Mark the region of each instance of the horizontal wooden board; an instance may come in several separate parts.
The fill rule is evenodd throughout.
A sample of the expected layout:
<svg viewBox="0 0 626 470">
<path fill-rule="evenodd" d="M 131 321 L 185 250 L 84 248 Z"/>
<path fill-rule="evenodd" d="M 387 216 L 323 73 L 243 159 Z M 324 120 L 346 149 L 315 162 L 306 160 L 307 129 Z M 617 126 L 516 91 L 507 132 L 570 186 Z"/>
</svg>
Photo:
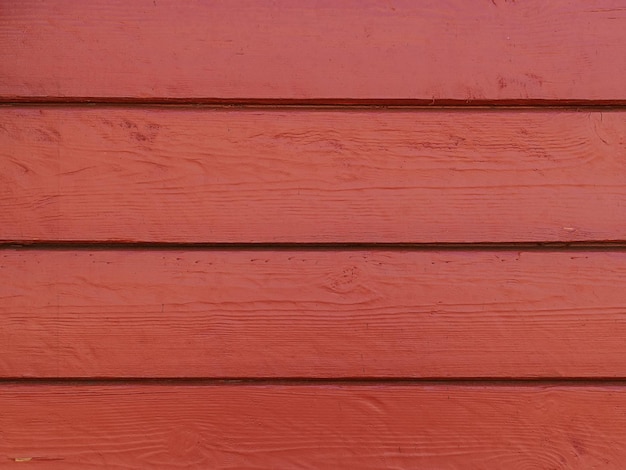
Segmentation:
<svg viewBox="0 0 626 470">
<path fill-rule="evenodd" d="M 626 377 L 626 252 L 555 252 L 263 251 L 206 252 L 202 251 L 5 251 L 0 252 L 0 376 L 14 377 L 516 377 Z"/>
<path fill-rule="evenodd" d="M 153 0 L 93 0 L 85 3 L 72 0 L 25 0 L 1 3 L 2 24 L 0 31 L 0 99 L 85 97 L 106 98 L 289 99 L 368 100 L 372 99 L 461 100 L 626 100 L 626 56 L 622 48 L 626 38 L 626 11 L 622 0 L 480 1 L 344 0 L 259 2 L 254 0 L 201 1 Z"/>
<path fill-rule="evenodd" d="M 184 108 L 110 108 L 3 107 L 0 116 L 0 240 L 55 240 L 178 242 L 476 242 L 626 240 L 626 185 L 626 112 L 463 112 L 274 110 L 227 110 Z"/>
<path fill-rule="evenodd" d="M 126 386 L 4 386 L 0 388 L 0 430 L 0 456 L 3 468 L 88 469 L 164 468 L 205 469 L 263 468 L 300 469 L 340 468 L 345 469 L 417 468 L 456 469 L 622 469 L 626 456 L 626 390 L 621 387 L 586 387 L 371 386 Z"/>
</svg>

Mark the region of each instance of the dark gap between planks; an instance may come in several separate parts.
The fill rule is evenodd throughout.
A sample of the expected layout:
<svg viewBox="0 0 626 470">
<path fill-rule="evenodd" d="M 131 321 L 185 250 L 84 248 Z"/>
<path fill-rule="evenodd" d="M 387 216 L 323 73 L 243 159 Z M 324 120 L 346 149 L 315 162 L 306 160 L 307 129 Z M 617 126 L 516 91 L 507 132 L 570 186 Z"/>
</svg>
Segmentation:
<svg viewBox="0 0 626 470">
<path fill-rule="evenodd" d="M 626 109 L 626 99 L 602 100 L 587 100 L 583 99 L 561 100 L 533 99 L 503 100 L 420 99 L 266 99 L 244 98 L 229 99 L 196 97 L 184 98 L 96 97 L 46 97 L 24 96 L 4 97 L 0 96 L 0 106 L 141 106 L 145 107 L 156 106 L 182 106 L 216 108 L 261 109 L 292 109 L 357 110 L 379 110 L 390 109 L 425 111 L 429 110 L 464 111 L 487 110 L 530 110 L 543 111 L 548 110 L 621 111 Z"/>
<path fill-rule="evenodd" d="M 9 385 L 88 386 L 126 386 L 130 385 L 157 386 L 169 385 L 184 386 L 339 386 L 343 387 L 386 385 L 401 386 L 457 386 L 461 387 L 472 386 L 499 387 L 557 387 L 561 386 L 574 387 L 597 387 L 615 386 L 622 387 L 626 386 L 626 378 L 602 377 L 589 378 L 585 377 L 538 377 L 494 378 L 490 377 L 414 378 L 399 377 L 395 378 L 384 377 L 332 378 L 283 377 L 273 378 L 214 378 L 168 377 L 163 378 L 147 377 L 143 378 L 131 377 L 95 378 L 77 377 L 42 378 L 28 377 L 5 377 L 0 379 L 0 386 Z"/>
<path fill-rule="evenodd" d="M 505 243 L 499 242 L 487 243 L 483 242 L 477 243 L 296 243 L 228 243 L 160 242 L 109 241 L 97 242 L 77 240 L 75 241 L 0 241 L 0 250 L 6 249 L 15 250 L 69 250 L 83 251 L 92 250 L 112 251 L 119 250 L 178 250 L 201 251 L 355 251 L 371 250 L 404 251 L 535 251 L 558 252 L 591 251 L 603 252 L 612 251 L 626 251 L 626 241 L 560 242 L 519 242 Z"/>
</svg>

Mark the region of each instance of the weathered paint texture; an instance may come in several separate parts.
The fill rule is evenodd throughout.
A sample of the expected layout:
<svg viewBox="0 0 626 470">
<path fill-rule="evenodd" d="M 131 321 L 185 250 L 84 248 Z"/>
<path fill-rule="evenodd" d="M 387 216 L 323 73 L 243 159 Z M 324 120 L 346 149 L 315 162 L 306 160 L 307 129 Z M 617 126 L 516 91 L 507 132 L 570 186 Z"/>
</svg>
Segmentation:
<svg viewBox="0 0 626 470">
<path fill-rule="evenodd" d="M 622 0 L 329 1 L 177 0 L 0 0 L 0 468 L 82 469 L 513 469 L 622 469 L 626 460 L 626 97 L 626 9 Z"/>
</svg>

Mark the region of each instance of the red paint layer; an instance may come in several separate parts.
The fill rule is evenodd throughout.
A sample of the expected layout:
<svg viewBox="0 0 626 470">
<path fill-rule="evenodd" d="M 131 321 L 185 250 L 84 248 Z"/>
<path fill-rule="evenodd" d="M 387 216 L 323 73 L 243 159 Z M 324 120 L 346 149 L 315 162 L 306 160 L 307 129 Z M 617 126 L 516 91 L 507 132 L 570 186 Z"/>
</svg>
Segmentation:
<svg viewBox="0 0 626 470">
<path fill-rule="evenodd" d="M 5 386 L 0 389 L 1 427 L 0 452 L 4 468 L 21 468 L 29 466 L 14 459 L 47 459 L 41 466 L 47 469 L 126 468 L 211 469 L 255 468 L 307 469 L 334 468 L 367 470 L 383 468 L 494 469 L 621 469 L 626 458 L 626 391 L 620 387 L 533 387 L 335 386 L 209 386 L 205 387 L 145 386 Z"/>
<path fill-rule="evenodd" d="M 626 55 L 622 52 L 626 36 L 626 13 L 620 0 L 484 1 L 379 1 L 343 0 L 315 2 L 291 1 L 260 2 L 247 0 L 204 2 L 182 2 L 175 0 L 102 0 L 79 2 L 70 0 L 2 2 L 3 27 L 0 33 L 0 99 L 67 97 L 266 99 L 341 99 L 496 100 L 626 100 Z"/>
<path fill-rule="evenodd" d="M 481 242 L 626 240 L 624 217 L 626 157 L 626 114 L 622 112 L 456 112 L 285 111 L 185 109 L 67 108 L 5 108 L 0 110 L 0 240 L 201 242 Z"/>
<path fill-rule="evenodd" d="M 626 290 L 622 289 L 626 274 L 626 253 L 577 252 L 573 253 L 527 252 L 275 251 L 191 252 L 173 251 L 6 251 L 0 252 L 0 315 L 3 319 L 0 344 L 0 375 L 6 377 L 525 377 L 626 377 Z"/>
</svg>

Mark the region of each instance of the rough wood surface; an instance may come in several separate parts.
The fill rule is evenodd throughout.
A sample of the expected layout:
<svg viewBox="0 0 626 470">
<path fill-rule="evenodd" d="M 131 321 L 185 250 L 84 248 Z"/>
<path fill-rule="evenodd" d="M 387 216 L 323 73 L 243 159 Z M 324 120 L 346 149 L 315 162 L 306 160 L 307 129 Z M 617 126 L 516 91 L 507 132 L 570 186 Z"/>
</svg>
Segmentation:
<svg viewBox="0 0 626 470">
<path fill-rule="evenodd" d="M 88 468 L 127 469 L 131 468 L 196 469 L 272 468 L 299 469 L 341 468 L 346 469 L 416 468 L 496 470 L 505 469 L 622 469 L 626 456 L 626 390 L 621 387 L 596 387 L 362 386 L 45 386 L 3 386 L 0 390 L 0 456 L 3 468 L 83 469 Z"/>
<path fill-rule="evenodd" d="M 259 251 L 206 252 L 200 251 L 4 251 L 0 252 L 0 317 L 0 375 L 7 377 L 553 377 L 626 377 L 626 252 L 531 252 Z"/>
<path fill-rule="evenodd" d="M 623 469 L 626 458 L 626 252 L 622 246 L 514 251 L 481 244 L 477 250 L 380 245 L 320 246 L 294 244 L 403 243 L 626 242 L 626 53 L 626 8 L 622 0 L 361 1 L 149 0 L 0 0 L 0 468 L 91 469 L 380 469 Z M 213 246 L 209 243 L 276 243 L 270 246 Z M 13 243 L 53 242 L 33 249 L 6 246 Z M 490 105 L 521 105 L 544 107 L 493 110 Z M 594 105 L 583 112 L 548 105 Z M 147 242 L 112 248 L 106 242 Z M 97 107 L 70 104 L 96 101 Z"/>
<path fill-rule="evenodd" d="M 79 108 L 4 108 L 0 111 L 0 240 L 54 240 L 181 242 L 499 242 L 530 241 L 626 240 L 626 189 L 623 176 L 626 171 L 626 114 L 622 112 L 465 112 L 258 110 Z"/>
<path fill-rule="evenodd" d="M 170 0 L 94 0 L 87 2 L 68 0 L 25 0 L 1 2 L 2 26 L 0 30 L 0 99 L 82 97 L 113 98 L 313 99 L 358 100 L 380 99 L 455 100 L 626 100 L 626 55 L 622 49 L 626 38 L 626 10 L 622 0 L 481 1 L 451 0 L 446 2 L 405 0 L 383 1 L 340 0 L 311 2 L 283 0 L 271 2 L 247 0 L 201 2 Z"/>
</svg>

